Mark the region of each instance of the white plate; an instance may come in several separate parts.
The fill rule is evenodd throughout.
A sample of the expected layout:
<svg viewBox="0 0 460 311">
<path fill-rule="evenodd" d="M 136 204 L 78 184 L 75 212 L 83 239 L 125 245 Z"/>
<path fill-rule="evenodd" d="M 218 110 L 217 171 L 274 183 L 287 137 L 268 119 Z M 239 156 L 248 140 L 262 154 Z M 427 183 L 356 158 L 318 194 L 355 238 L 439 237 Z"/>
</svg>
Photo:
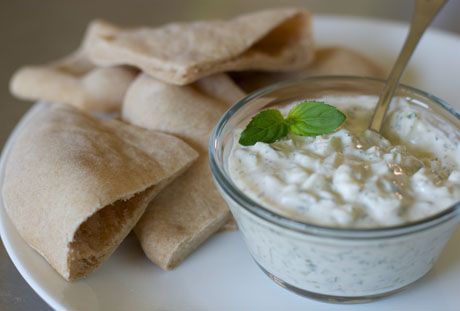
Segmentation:
<svg viewBox="0 0 460 311">
<path fill-rule="evenodd" d="M 264 275 L 254 263 L 247 252 L 241 235 L 237 232 L 216 235 L 208 241 L 174 271 L 165 272 L 149 262 L 143 254 L 134 237 L 129 236 L 111 258 L 86 279 L 72 283 L 66 282 L 35 252 L 26 245 L 8 219 L 4 209 L 0 207 L 0 233 L 7 251 L 21 274 L 37 293 L 55 309 L 101 310 L 187 310 L 191 309 L 208 310 L 292 310 L 297 309 L 312 310 L 394 310 L 399 309 L 422 310 L 459 310 L 460 306 L 460 229 L 455 235 L 432 272 L 418 284 L 400 294 L 368 304 L 360 305 L 332 305 L 318 302 L 297 296 L 277 286 Z M 405 81 L 441 97 L 460 110 L 460 37 L 438 31 L 430 31 L 425 36 L 415 54 Z M 407 26 L 397 23 L 357 18 L 324 16 L 315 18 L 315 35 L 319 45 L 344 45 L 361 51 L 389 66 L 398 52 L 405 37 Z M 36 105 L 19 124 L 6 145 L 0 164 L 0 181 L 2 181 L 6 156 L 21 125 L 41 107 Z"/>
</svg>

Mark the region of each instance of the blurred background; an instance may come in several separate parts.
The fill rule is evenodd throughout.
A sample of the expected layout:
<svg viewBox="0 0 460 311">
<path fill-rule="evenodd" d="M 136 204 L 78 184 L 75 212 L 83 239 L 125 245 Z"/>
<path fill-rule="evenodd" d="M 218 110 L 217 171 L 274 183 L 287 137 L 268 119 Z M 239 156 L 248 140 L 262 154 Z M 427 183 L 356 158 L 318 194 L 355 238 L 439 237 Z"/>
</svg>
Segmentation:
<svg viewBox="0 0 460 311">
<path fill-rule="evenodd" d="M 157 25 L 171 21 L 182 21 L 211 18 L 226 18 L 241 13 L 270 7 L 291 6 L 305 7 L 315 14 L 342 15 L 384 19 L 407 22 L 410 18 L 414 1 L 410 0 L 200 0 L 92 0 L 69 1 L 55 0 L 0 0 L 0 36 L 1 40 L 0 57 L 0 150 L 9 134 L 21 116 L 32 104 L 12 98 L 8 90 L 8 82 L 15 69 L 24 64 L 40 64 L 63 56 L 74 50 L 79 44 L 87 23 L 94 18 L 103 18 L 122 25 Z M 14 267 L 0 242 L 0 310 L 46 310 L 50 309 L 33 291 L 25 282 Z M 460 11 L 460 0 L 451 0 L 434 23 L 434 27 L 460 35 L 460 20 L 457 15 Z"/>
</svg>

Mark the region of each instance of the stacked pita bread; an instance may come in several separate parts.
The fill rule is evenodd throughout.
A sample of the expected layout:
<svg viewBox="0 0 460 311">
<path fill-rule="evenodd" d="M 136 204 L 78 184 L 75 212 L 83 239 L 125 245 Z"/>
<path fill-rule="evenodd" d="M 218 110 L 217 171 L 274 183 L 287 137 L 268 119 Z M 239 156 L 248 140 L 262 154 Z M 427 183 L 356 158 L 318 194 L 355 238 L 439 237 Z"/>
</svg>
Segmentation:
<svg viewBox="0 0 460 311">
<path fill-rule="evenodd" d="M 327 74 L 382 76 L 381 68 L 359 53 L 341 47 L 314 50 L 310 14 L 302 9 L 274 9 L 240 16 L 227 21 L 205 21 L 186 23 L 173 23 L 158 27 L 125 29 L 103 21 L 96 21 L 90 24 L 80 48 L 70 56 L 47 65 L 23 67 L 12 77 L 11 92 L 21 98 L 54 102 L 35 115 L 20 134 L 8 159 L 3 193 L 8 213 L 24 239 L 50 262 L 64 278 L 71 280 L 87 275 L 105 260 L 133 228 L 147 257 L 164 269 L 174 268 L 210 236 L 220 230 L 236 229 L 225 202 L 214 187 L 208 165 L 207 144 L 210 131 L 224 112 L 247 92 L 259 87 L 288 78 Z M 70 106 L 89 112 L 120 112 L 123 121 L 101 121 Z"/>
</svg>

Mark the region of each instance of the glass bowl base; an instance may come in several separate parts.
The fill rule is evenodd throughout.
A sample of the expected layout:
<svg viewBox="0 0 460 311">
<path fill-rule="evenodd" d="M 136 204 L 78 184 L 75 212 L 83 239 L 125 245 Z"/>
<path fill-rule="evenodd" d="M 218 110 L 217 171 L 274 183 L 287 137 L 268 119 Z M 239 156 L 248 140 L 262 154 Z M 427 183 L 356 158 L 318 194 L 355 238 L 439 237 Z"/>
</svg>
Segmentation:
<svg viewBox="0 0 460 311">
<path fill-rule="evenodd" d="M 338 296 L 328 295 L 307 291 L 291 285 L 267 271 L 261 265 L 256 262 L 257 264 L 264 273 L 277 284 L 282 287 L 292 292 L 301 296 L 319 301 L 328 303 L 343 304 L 355 304 L 366 303 L 381 299 L 394 294 L 401 292 L 417 283 L 420 279 L 413 282 L 400 288 L 386 292 L 374 295 L 360 296 Z"/>
</svg>

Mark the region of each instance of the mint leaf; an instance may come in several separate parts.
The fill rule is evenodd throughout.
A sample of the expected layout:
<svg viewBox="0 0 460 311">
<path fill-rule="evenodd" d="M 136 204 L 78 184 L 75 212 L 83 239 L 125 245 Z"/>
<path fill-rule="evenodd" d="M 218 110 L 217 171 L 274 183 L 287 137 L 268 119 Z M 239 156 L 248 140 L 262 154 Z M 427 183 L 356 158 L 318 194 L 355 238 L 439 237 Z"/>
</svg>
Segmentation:
<svg viewBox="0 0 460 311">
<path fill-rule="evenodd" d="M 260 112 L 250 121 L 246 128 L 241 134 L 239 141 L 240 145 L 247 146 L 253 145 L 257 142 L 272 143 L 286 136 L 287 136 L 289 128 L 283 116 L 279 110 L 273 109 L 269 109 Z"/>
<path fill-rule="evenodd" d="M 248 146 L 253 145 L 258 142 L 272 143 L 286 136 L 289 132 L 301 136 L 315 136 L 334 132 L 345 121 L 346 117 L 343 113 L 336 108 L 323 102 L 310 101 L 306 101 L 297 105 L 290 110 L 287 118 L 284 118 L 280 111 L 275 109 L 270 109 L 259 112 L 249 123 L 246 128 L 241 134 L 239 141 L 240 145 Z"/>
<path fill-rule="evenodd" d="M 286 121 L 289 125 L 289 130 L 296 135 L 305 136 L 314 136 L 332 133 L 345 121 L 346 117 L 343 113 L 333 106 L 326 104 L 323 102 L 309 101 L 305 101 L 294 107 L 290 110 Z"/>
</svg>

